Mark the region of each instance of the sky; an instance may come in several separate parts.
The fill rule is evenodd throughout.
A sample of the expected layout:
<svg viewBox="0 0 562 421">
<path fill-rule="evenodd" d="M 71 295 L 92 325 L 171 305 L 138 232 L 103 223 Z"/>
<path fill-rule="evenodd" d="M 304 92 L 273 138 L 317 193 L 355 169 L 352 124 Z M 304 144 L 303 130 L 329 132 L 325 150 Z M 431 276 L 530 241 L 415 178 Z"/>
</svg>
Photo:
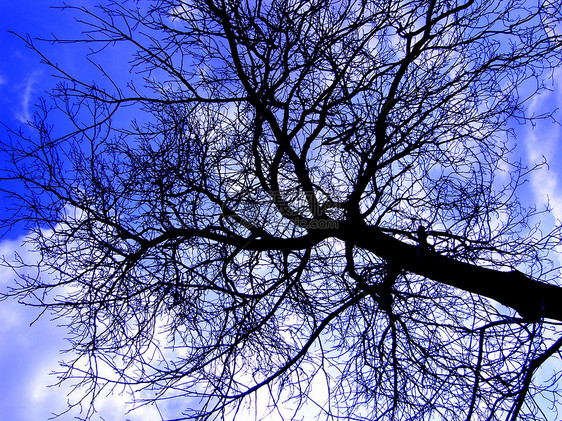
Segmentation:
<svg viewBox="0 0 562 421">
<path fill-rule="evenodd" d="M 21 305 L 13 301 L 0 302 L 0 414 L 2 419 L 13 421 L 29 421 L 46 420 L 51 417 L 53 412 L 61 412 L 67 409 L 69 385 L 62 387 L 51 386 L 58 380 L 48 373 L 59 370 L 58 362 L 65 356 L 59 352 L 69 346 L 65 339 L 66 330 L 46 316 L 31 324 L 38 317 L 38 311 Z M 39 97 L 54 86 L 50 69 L 40 63 L 40 58 L 24 45 L 23 41 L 7 31 L 13 31 L 21 35 L 45 36 L 65 30 L 75 29 L 76 25 L 69 15 L 48 7 L 61 2 L 39 0 L 13 1 L 1 0 L 0 5 L 0 122 L 11 128 L 17 128 L 29 120 Z M 129 397 L 110 396 L 101 398 L 97 405 L 98 413 L 94 420 L 123 421 L 150 421 L 162 419 L 154 406 L 127 413 L 131 406 L 127 404 Z M 17 226 L 0 241 L 0 255 L 9 259 L 17 252 L 33 260 L 34 256 L 22 242 L 26 233 L 21 226 Z M 58 62 L 80 69 L 83 58 L 46 46 Z M 0 288 L 4 289 L 15 278 L 9 269 L 0 266 Z M 74 419 L 80 412 L 74 412 L 61 416 L 61 420 Z M 0 218 L 5 211 L 6 203 L 0 200 Z M 0 136 L 6 136 L 6 131 L 0 128 Z"/>
<path fill-rule="evenodd" d="M 59 351 L 68 347 L 65 337 L 65 329 L 45 316 L 32 324 L 38 315 L 37 310 L 25 307 L 13 301 L 0 302 L 0 413 L 3 419 L 14 421 L 34 421 L 48 419 L 52 412 L 66 409 L 68 387 L 46 387 L 56 382 L 56 377 L 48 375 L 58 368 L 58 361 L 63 357 Z M 37 98 L 54 85 L 50 70 L 40 63 L 40 59 L 15 36 L 6 31 L 10 30 L 21 34 L 45 35 L 77 28 L 70 16 L 47 7 L 57 2 L 41 0 L 11 1 L 1 0 L 0 6 L 0 121 L 13 129 L 23 124 L 31 117 Z M 518 136 L 518 153 L 528 163 L 541 162 L 543 155 L 550 164 L 533 175 L 527 188 L 526 199 L 542 207 L 548 202 L 553 208 L 553 218 L 562 222 L 562 131 L 559 125 L 551 121 L 543 121 L 534 126 L 515 126 Z M 144 421 L 161 419 L 156 407 L 148 407 L 128 414 L 127 398 L 109 395 L 98 402 L 99 417 L 93 419 Z M 550 84 L 551 90 L 533 100 L 527 111 L 531 114 L 562 106 L 562 68 L 553 74 Z M 16 252 L 34 259 L 33 255 L 22 242 L 25 236 L 24 228 L 17 226 L 0 241 L 0 255 L 9 258 Z M 49 51 L 61 62 L 80 70 L 83 58 L 49 46 Z M 15 278 L 9 269 L 0 267 L 0 288 L 4 288 Z M 0 218 L 5 210 L 4 203 L 0 207 Z M 547 224 L 554 224 L 554 219 L 547 219 Z M 0 136 L 6 136 L 5 130 L 0 130 Z M 60 419 L 71 419 L 68 415 Z"/>
</svg>

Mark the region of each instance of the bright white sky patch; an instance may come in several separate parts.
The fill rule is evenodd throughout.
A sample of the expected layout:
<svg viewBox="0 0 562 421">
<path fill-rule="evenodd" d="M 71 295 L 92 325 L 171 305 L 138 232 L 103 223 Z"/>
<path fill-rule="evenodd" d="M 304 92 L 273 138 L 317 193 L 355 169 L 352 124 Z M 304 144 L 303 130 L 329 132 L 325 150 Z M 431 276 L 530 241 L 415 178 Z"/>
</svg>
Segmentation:
<svg viewBox="0 0 562 421">
<path fill-rule="evenodd" d="M 53 410 L 63 410 L 66 400 L 62 392 L 53 388 L 48 389 L 44 387 L 55 382 L 55 378 L 49 378 L 48 373 L 56 369 L 59 349 L 63 347 L 63 337 L 60 329 L 46 317 L 41 319 L 31 326 L 30 325 L 39 313 L 37 309 L 28 308 L 19 304 L 14 300 L 0 302 L 0 388 L 3 392 L 0 396 L 0 412 L 4 419 L 23 421 L 30 421 L 48 418 Z M 26 257 L 31 256 L 21 245 L 22 239 L 0 242 L 0 255 L 10 259 L 16 250 Z M 0 287 L 4 292 L 7 285 L 13 283 L 14 275 L 12 270 L 4 266 L 0 266 Z M 26 404 L 22 405 L 23 400 Z"/>
<path fill-rule="evenodd" d="M 541 163 L 545 158 L 550 166 L 544 167 L 532 174 L 531 181 L 536 203 L 538 207 L 548 204 L 553 208 L 553 214 L 557 221 L 562 221 L 562 189 L 560 185 L 559 167 L 562 162 L 562 148 L 560 144 L 562 137 L 561 125 L 551 119 L 538 121 L 534 128 L 529 125 L 524 137 L 528 159 L 532 164 Z M 547 91 L 533 99 L 528 111 L 529 116 L 541 114 L 562 106 L 562 68 L 554 72 L 552 81 L 553 91 Z"/>
<path fill-rule="evenodd" d="M 38 309 L 23 306 L 14 300 L 0 302 L 0 391 L 0 412 L 2 420 L 29 421 L 46 420 L 52 416 L 53 412 L 61 413 L 67 409 L 67 400 L 75 401 L 80 395 L 69 395 L 71 384 L 67 382 L 60 387 L 54 385 L 57 381 L 56 376 L 48 374 L 62 370 L 58 363 L 66 357 L 59 351 L 69 348 L 69 343 L 65 340 L 66 328 L 57 326 L 63 321 L 54 321 L 46 314 L 30 326 L 40 312 Z M 115 393 L 107 396 L 107 392 L 96 403 L 97 415 L 93 417 L 92 421 L 104 420 L 157 421 L 161 419 L 156 406 L 146 406 L 130 412 L 132 396 Z M 16 251 L 27 261 L 32 264 L 36 256 L 22 245 L 23 238 L 0 242 L 0 255 L 10 261 Z M 0 265 L 0 289 L 4 292 L 7 286 L 13 283 L 15 277 L 13 271 L 5 265 Z M 71 419 L 80 414 L 78 410 L 62 416 L 61 420 Z M 160 405 L 163 410 L 168 406 L 164 403 Z"/>
</svg>

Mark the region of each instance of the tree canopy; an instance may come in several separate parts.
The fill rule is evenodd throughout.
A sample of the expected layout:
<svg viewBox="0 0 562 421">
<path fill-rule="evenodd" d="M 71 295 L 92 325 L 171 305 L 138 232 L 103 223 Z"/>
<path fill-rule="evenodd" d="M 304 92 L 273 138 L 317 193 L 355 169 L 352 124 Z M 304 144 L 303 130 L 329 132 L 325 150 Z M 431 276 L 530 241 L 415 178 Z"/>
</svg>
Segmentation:
<svg viewBox="0 0 562 421">
<path fill-rule="evenodd" d="M 545 80 L 562 59 L 562 6 L 557 1 L 497 0 L 368 1 L 364 0 L 191 0 L 187 1 L 104 2 L 95 8 L 65 6 L 84 26 L 80 37 L 54 36 L 58 44 L 88 45 L 95 76 L 93 82 L 41 55 L 59 78 L 57 88 L 43 101 L 28 130 L 14 130 L 1 146 L 13 156 L 1 178 L 26 184 L 23 192 L 9 192 L 18 210 L 2 223 L 7 226 L 23 220 L 31 231 L 27 241 L 41 253 L 38 276 L 30 276 L 25 262 L 13 263 L 21 278 L 7 295 L 52 311 L 67 322 L 74 358 L 67 361 L 61 380 L 80 378 L 85 397 L 93 398 L 109 389 L 134 392 L 138 404 L 175 398 L 186 412 L 179 419 L 231 419 L 246 406 L 259 406 L 297 419 L 314 410 L 324 419 L 383 420 L 545 420 L 544 405 L 558 398 L 557 378 L 536 379 L 537 370 L 549 357 L 557 358 L 561 347 L 562 289 L 554 257 L 561 230 L 544 233 L 534 222 L 540 211 L 523 206 L 516 195 L 529 170 L 514 155 L 513 121 L 529 121 L 524 105 L 543 90 Z M 117 50 L 126 74 L 107 71 L 103 56 Z M 28 45 L 41 54 L 40 43 L 28 38 Z"/>
</svg>

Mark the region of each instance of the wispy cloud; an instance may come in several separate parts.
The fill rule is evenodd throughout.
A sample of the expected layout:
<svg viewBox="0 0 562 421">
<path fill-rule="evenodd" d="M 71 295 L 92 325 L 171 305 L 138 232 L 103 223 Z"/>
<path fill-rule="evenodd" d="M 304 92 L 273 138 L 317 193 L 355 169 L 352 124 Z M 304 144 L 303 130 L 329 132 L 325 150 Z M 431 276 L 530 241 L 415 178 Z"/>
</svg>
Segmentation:
<svg viewBox="0 0 562 421">
<path fill-rule="evenodd" d="M 31 113 L 30 108 L 32 104 L 33 96 L 33 89 L 41 73 L 40 71 L 34 71 L 25 81 L 23 85 L 20 94 L 20 99 L 19 108 L 15 114 L 16 119 L 23 123 L 26 123 L 31 120 Z"/>
<path fill-rule="evenodd" d="M 530 163 L 538 163 L 546 160 L 549 165 L 533 173 L 531 179 L 535 202 L 540 206 L 548 204 L 552 207 L 554 216 L 558 221 L 562 221 L 562 187 L 560 183 L 560 171 L 562 171 L 562 131 L 560 125 L 551 119 L 546 119 L 537 122 L 534 127 L 529 127 L 525 135 L 525 143 L 527 154 Z M 530 115 L 538 115 L 562 106 L 562 69 L 558 69 L 553 76 L 553 90 L 545 92 L 533 99 L 528 111 Z"/>
</svg>

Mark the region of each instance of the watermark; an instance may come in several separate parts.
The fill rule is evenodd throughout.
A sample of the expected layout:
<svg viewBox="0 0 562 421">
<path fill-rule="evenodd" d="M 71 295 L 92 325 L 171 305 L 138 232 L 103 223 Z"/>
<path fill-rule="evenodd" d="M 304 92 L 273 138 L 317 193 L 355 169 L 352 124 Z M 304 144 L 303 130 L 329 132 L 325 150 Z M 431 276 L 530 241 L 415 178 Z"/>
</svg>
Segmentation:
<svg viewBox="0 0 562 421">
<path fill-rule="evenodd" d="M 317 230 L 321 230 L 338 229 L 340 224 L 338 220 L 328 219 L 314 219 L 310 220 L 301 220 L 297 221 L 297 225 L 302 228 L 306 229 Z"/>
</svg>

